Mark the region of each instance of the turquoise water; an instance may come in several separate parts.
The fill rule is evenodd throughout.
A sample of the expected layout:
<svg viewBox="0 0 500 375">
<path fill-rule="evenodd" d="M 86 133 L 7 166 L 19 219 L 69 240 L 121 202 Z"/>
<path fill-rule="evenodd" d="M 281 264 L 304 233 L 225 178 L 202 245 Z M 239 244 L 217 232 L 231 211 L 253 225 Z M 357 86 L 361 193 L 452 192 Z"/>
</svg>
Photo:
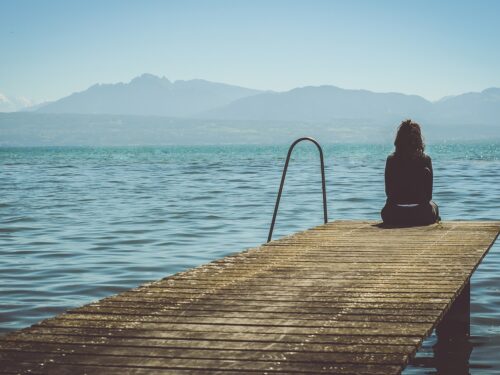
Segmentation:
<svg viewBox="0 0 500 375">
<path fill-rule="evenodd" d="M 95 148 L 38 148 L 0 149 L 0 333 L 24 327 L 65 310 L 220 257 L 263 243 L 266 239 L 287 146 L 204 146 L 199 147 Z M 434 198 L 440 206 L 443 220 L 500 220 L 500 143 L 486 144 L 442 144 L 428 146 L 428 153 L 432 156 L 435 170 Z M 379 211 L 385 200 L 383 175 L 385 159 L 392 145 L 342 145 L 324 146 L 330 219 L 379 219 Z M 471 373 L 500 374 L 500 246 L 496 243 L 472 279 Z M 274 238 L 322 223 L 321 189 L 318 158 L 314 145 L 299 145 L 291 163 L 276 227 Z M 412 366 L 404 373 L 413 374 L 434 373 L 428 362 L 436 338 L 430 337 L 420 351 L 417 362 L 429 367 Z"/>
</svg>

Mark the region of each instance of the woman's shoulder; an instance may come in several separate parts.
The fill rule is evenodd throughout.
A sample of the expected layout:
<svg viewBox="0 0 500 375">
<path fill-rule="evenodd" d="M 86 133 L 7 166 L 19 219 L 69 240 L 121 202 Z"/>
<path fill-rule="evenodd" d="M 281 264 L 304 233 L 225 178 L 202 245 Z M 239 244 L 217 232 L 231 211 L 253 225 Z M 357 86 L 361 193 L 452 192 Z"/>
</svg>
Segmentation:
<svg viewBox="0 0 500 375">
<path fill-rule="evenodd" d="M 391 166 L 393 166 L 396 160 L 396 156 L 395 153 L 394 153 L 387 155 L 386 164 L 386 168 L 391 168 Z"/>
<path fill-rule="evenodd" d="M 431 164 L 431 157 L 423 152 L 420 156 L 414 157 L 408 157 L 397 155 L 395 152 L 390 154 L 387 157 L 387 163 L 390 164 L 397 163 L 401 163 L 406 165 L 408 164 L 412 165 L 416 163 L 418 165 L 425 164 L 423 165 L 427 166 Z"/>
<path fill-rule="evenodd" d="M 428 155 L 424 153 L 422 155 L 422 160 L 425 165 L 430 165 L 431 163 L 431 157 Z"/>
</svg>

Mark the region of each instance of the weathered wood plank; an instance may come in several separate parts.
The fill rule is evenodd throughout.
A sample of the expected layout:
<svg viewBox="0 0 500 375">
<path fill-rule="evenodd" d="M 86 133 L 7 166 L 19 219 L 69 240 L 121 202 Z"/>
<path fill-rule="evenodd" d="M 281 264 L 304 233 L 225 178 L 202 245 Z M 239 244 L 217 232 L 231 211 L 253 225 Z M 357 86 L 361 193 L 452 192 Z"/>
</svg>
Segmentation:
<svg viewBox="0 0 500 375">
<path fill-rule="evenodd" d="M 32 340 L 42 337 L 52 337 L 54 342 L 71 337 L 76 338 L 87 338 L 95 342 L 108 341 L 136 339 L 149 342 L 149 340 L 186 340 L 195 341 L 224 342 L 261 343 L 273 345 L 277 343 L 306 344 L 342 345 L 346 344 L 359 345 L 363 344 L 400 345 L 418 345 L 421 340 L 421 336 L 364 335 L 359 333 L 355 335 L 325 334 L 313 336 L 300 334 L 289 334 L 285 335 L 270 333 L 265 334 L 259 333 L 247 333 L 236 335 L 229 333 L 212 332 L 209 337 L 202 335 L 198 332 L 168 331 L 148 331 L 137 329 L 115 330 L 106 328 L 62 327 L 50 327 L 34 326 L 28 331 L 19 331 L 15 338 L 7 338 L 8 341 L 21 341 Z M 304 336 L 308 336 L 306 342 Z"/>
<path fill-rule="evenodd" d="M 500 230 L 500 222 L 452 222 L 424 227 L 384 229 L 374 222 L 340 221 L 316 227 L 163 279 L 84 306 L 9 335 L 0 340 L 0 370 L 5 373 L 110 374 L 136 373 L 183 374 L 279 373 L 396 374 L 402 370 L 421 342 L 440 321 L 485 255 Z"/>
<path fill-rule="evenodd" d="M 312 374 L 321 373 L 355 375 L 378 375 L 397 374 L 401 370 L 400 366 L 380 365 L 357 365 L 353 364 L 339 365 L 325 365 L 320 368 L 311 363 L 310 369 L 307 365 L 302 368 L 278 365 L 263 369 L 256 366 L 252 368 L 236 367 L 234 361 L 221 361 L 214 367 L 208 367 L 206 363 L 193 362 L 191 367 L 181 366 L 164 367 L 153 363 L 149 364 L 129 365 L 125 366 L 112 364 L 89 364 L 85 365 L 77 364 L 50 363 L 36 364 L 25 362 L 17 362 L 1 361 L 0 367 L 5 369 L 5 373 L 13 373 L 18 374 L 22 368 L 22 373 L 31 374 L 51 374 L 66 375 L 83 374 L 92 375 L 96 374 L 117 375 L 129 374 L 144 375 L 156 374 L 165 375 L 187 374 L 194 375 L 214 374 L 227 375 L 256 374 Z"/>
<path fill-rule="evenodd" d="M 26 350 L 42 352 L 51 352 L 66 353 L 71 352 L 88 353 L 101 351 L 103 347 L 111 347 L 125 354 L 131 350 L 136 354 L 143 352 L 150 354 L 152 349 L 163 351 L 176 349 L 185 351 L 187 349 L 210 350 L 227 350 L 231 351 L 242 350 L 249 352 L 294 352 L 298 351 L 302 353 L 383 353 L 404 354 L 415 347 L 415 345 L 391 344 L 384 340 L 384 344 L 369 343 L 361 344 L 336 343 L 331 345 L 319 344 L 312 344 L 308 345 L 307 351 L 301 350 L 300 344 L 296 343 L 276 342 L 270 343 L 254 342 L 249 349 L 247 342 L 235 341 L 191 340 L 181 339 L 177 340 L 141 339 L 127 338 L 116 340 L 111 344 L 103 337 L 101 341 L 97 341 L 93 338 L 67 336 L 39 335 L 35 339 L 27 340 L 4 341 L 1 346 L 2 350 Z"/>
</svg>

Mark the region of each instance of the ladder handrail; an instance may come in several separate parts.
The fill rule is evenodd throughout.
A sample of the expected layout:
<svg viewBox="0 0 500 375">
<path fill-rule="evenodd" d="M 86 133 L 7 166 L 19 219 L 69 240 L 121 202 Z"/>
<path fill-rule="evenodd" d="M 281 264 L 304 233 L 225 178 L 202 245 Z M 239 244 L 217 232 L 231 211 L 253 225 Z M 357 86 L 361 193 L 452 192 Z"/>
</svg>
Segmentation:
<svg viewBox="0 0 500 375">
<path fill-rule="evenodd" d="M 321 167 L 322 186 L 323 202 L 324 223 L 326 224 L 328 221 L 327 209 L 325 176 L 324 165 L 323 152 L 319 143 L 314 139 L 310 137 L 302 137 L 293 142 L 290 147 L 287 156 L 283 171 L 280 185 L 276 202 L 267 242 L 271 241 L 276 218 L 283 189 L 287 171 L 288 166 L 292 152 L 295 146 L 302 141 L 306 140 L 311 142 L 315 144 L 319 151 Z"/>
</svg>

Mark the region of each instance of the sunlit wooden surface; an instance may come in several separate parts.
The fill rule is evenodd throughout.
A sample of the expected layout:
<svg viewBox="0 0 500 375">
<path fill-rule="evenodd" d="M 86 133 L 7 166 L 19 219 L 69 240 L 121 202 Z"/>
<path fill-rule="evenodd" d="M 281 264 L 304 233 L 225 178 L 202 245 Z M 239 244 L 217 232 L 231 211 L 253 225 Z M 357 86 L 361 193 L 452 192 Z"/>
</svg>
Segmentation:
<svg viewBox="0 0 500 375">
<path fill-rule="evenodd" d="M 465 285 L 500 231 L 500 222 L 450 222 L 424 227 L 386 229 L 368 221 L 335 221 L 207 264 L 67 312 L 26 329 L 11 333 L 0 340 L 0 369 L 5 373 L 103 374 L 276 373 L 397 374 L 404 368 L 424 338 L 430 334 Z"/>
</svg>

